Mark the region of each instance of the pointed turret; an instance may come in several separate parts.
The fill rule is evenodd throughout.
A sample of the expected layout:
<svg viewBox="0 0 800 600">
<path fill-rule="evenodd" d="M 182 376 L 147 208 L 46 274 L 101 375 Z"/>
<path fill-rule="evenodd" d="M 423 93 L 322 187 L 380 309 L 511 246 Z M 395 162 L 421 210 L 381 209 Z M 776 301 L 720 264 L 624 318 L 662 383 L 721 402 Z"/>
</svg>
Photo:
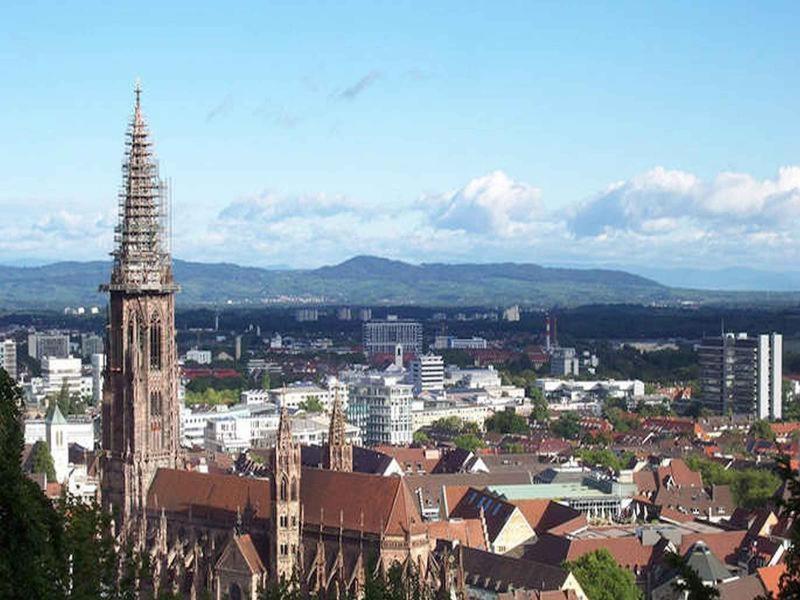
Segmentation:
<svg viewBox="0 0 800 600">
<path fill-rule="evenodd" d="M 347 442 L 346 435 L 346 422 L 337 387 L 334 396 L 334 400 L 332 406 L 326 460 L 326 468 L 336 471 L 352 472 L 353 466 L 353 455 L 352 446 Z"/>
<path fill-rule="evenodd" d="M 300 497 L 301 463 L 300 446 L 293 441 L 288 411 L 285 406 L 281 410 L 276 444 L 272 463 L 273 483 L 272 496 L 273 500 L 272 513 L 272 571 L 271 576 L 275 582 L 289 582 L 298 571 L 298 557 L 301 541 L 301 516 Z"/>
</svg>

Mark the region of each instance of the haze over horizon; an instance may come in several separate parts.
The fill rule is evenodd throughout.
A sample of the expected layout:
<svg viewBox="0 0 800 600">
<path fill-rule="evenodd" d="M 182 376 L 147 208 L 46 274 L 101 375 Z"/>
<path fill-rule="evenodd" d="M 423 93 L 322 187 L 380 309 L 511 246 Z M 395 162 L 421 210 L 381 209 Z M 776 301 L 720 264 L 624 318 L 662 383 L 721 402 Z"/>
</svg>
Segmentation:
<svg viewBox="0 0 800 600">
<path fill-rule="evenodd" d="M 6 91 L 0 98 L 0 126 L 3 130 L 0 203 L 7 216 L 0 224 L 0 263 L 15 264 L 61 260 L 105 260 L 111 248 L 125 127 L 131 111 L 133 79 L 143 78 L 143 107 L 150 123 L 164 175 L 173 182 L 173 248 L 177 258 L 258 266 L 315 267 L 366 254 L 413 262 L 526 262 L 549 265 L 695 268 L 747 266 L 778 272 L 800 260 L 800 238 L 794 225 L 800 215 L 799 125 L 794 117 L 798 83 L 785 75 L 798 69 L 800 43 L 791 31 L 800 9 L 793 3 L 727 4 L 723 20 L 713 6 L 619 4 L 614 7 L 440 4 L 418 12 L 411 7 L 362 4 L 222 7 L 179 3 L 164 6 L 144 3 L 122 7 L 90 2 L 79 7 L 12 5 L 0 27 Z"/>
</svg>

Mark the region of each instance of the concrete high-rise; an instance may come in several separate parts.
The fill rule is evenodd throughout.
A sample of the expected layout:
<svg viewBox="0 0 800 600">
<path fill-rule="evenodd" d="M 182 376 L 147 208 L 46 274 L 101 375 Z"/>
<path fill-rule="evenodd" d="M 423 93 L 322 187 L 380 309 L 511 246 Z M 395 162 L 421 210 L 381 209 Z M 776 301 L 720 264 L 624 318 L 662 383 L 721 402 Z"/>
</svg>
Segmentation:
<svg viewBox="0 0 800 600">
<path fill-rule="evenodd" d="M 767 334 L 750 337 L 745 333 L 727 333 L 721 336 L 704 338 L 698 349 L 700 368 L 701 402 L 704 408 L 718 414 L 744 414 L 763 419 L 780 419 L 782 415 L 782 335 L 777 333 Z"/>
<path fill-rule="evenodd" d="M 363 336 L 364 352 L 369 356 L 380 354 L 394 354 L 397 345 L 401 345 L 404 353 L 418 355 L 422 352 L 423 338 L 422 325 L 418 322 L 410 320 L 403 320 L 391 317 L 384 320 L 374 320 L 365 323 L 363 327 Z"/>
<path fill-rule="evenodd" d="M 17 355 L 16 342 L 12 339 L 8 339 L 4 340 L 0 340 L 0 368 L 2 368 L 8 373 L 11 378 L 16 380 L 18 375 L 17 366 Z"/>
<path fill-rule="evenodd" d="M 416 357 L 412 362 L 411 367 L 415 394 L 419 394 L 423 392 L 440 391 L 444 389 L 444 361 L 441 356 L 432 354 L 427 354 Z"/>
</svg>

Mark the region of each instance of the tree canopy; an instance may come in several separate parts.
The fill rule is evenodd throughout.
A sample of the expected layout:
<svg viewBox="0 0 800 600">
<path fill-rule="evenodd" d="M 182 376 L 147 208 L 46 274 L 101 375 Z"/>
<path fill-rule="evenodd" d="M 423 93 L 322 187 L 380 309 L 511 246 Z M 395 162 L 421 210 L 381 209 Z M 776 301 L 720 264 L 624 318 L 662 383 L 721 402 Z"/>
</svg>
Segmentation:
<svg viewBox="0 0 800 600">
<path fill-rule="evenodd" d="M 56 482 L 56 476 L 53 459 L 48 444 L 44 441 L 40 441 L 35 442 L 31 450 L 31 467 L 33 473 L 45 473 L 48 482 Z"/>
<path fill-rule="evenodd" d="M 632 572 L 619 566 L 607 549 L 604 548 L 585 554 L 574 561 L 564 563 L 564 567 L 573 574 L 590 600 L 640 600 L 642 596 Z"/>
<path fill-rule="evenodd" d="M 529 427 L 526 419 L 518 415 L 511 411 L 504 410 L 496 413 L 485 420 L 485 427 L 487 431 L 510 434 L 525 434 L 529 432 Z"/>
</svg>

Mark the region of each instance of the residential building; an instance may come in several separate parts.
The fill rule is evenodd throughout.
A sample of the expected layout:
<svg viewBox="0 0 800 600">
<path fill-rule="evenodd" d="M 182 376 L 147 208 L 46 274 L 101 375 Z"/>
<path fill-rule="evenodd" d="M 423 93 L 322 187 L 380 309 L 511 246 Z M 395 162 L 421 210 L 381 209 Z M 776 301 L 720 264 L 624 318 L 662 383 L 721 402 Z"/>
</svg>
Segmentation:
<svg viewBox="0 0 800 600">
<path fill-rule="evenodd" d="M 520 319 L 520 309 L 518 305 L 514 305 L 507 308 L 503 312 L 503 320 L 510 322 L 518 322 Z"/>
<path fill-rule="evenodd" d="M 372 320 L 372 310 L 369 308 L 361 308 L 358 313 L 359 315 L 359 320 L 366 322 Z"/>
<path fill-rule="evenodd" d="M 337 309 L 337 316 L 338 320 L 345 321 L 350 321 L 352 318 L 352 313 L 350 307 L 341 307 Z"/>
<path fill-rule="evenodd" d="M 416 431 L 421 428 L 429 426 L 441 419 L 452 417 L 458 417 L 461 421 L 474 423 L 483 428 L 485 420 L 489 417 L 491 413 L 489 405 L 485 403 L 480 404 L 472 402 L 465 402 L 446 398 L 431 400 L 415 400 L 412 404 L 412 430 Z"/>
<path fill-rule="evenodd" d="M 404 353 L 418 355 L 422 353 L 423 337 L 422 324 L 412 320 L 402 320 L 395 317 L 390 317 L 385 320 L 377 320 L 366 322 L 363 327 L 363 341 L 364 351 L 369 357 L 381 354 L 393 355 L 397 345 L 401 345 Z"/>
<path fill-rule="evenodd" d="M 293 411 L 299 408 L 304 404 L 310 401 L 318 401 L 326 411 L 330 408 L 331 400 L 331 394 L 328 390 L 311 383 L 305 382 L 299 382 L 289 385 L 269 390 L 269 401 L 273 403 L 280 408 L 286 408 Z"/>
<path fill-rule="evenodd" d="M 374 372 L 366 372 L 349 380 L 349 396 L 348 421 L 359 428 L 363 442 L 367 445 L 390 444 L 395 446 L 412 443 L 411 405 L 413 397 L 413 386 L 404 382 L 401 374 Z"/>
<path fill-rule="evenodd" d="M 734 334 L 728 333 L 721 336 L 704 338 L 698 349 L 700 367 L 701 403 L 708 410 L 717 414 L 743 414 L 776 420 L 782 417 L 782 335 L 777 333 L 766 334 L 750 337 L 745 333 Z"/>
<path fill-rule="evenodd" d="M 28 353 L 30 357 L 41 361 L 44 357 L 67 358 L 70 352 L 70 346 L 69 335 L 57 333 L 45 333 L 35 332 L 28 335 Z"/>
<path fill-rule="evenodd" d="M 18 376 L 16 348 L 16 342 L 12 339 L 8 339 L 0 341 L 0 368 L 2 368 L 8 373 L 11 378 L 16 380 Z"/>
<path fill-rule="evenodd" d="M 424 392 L 429 392 L 440 391 L 444 389 L 444 361 L 442 357 L 434 354 L 424 354 L 416 357 L 411 364 L 411 369 L 415 395 Z"/>
</svg>

